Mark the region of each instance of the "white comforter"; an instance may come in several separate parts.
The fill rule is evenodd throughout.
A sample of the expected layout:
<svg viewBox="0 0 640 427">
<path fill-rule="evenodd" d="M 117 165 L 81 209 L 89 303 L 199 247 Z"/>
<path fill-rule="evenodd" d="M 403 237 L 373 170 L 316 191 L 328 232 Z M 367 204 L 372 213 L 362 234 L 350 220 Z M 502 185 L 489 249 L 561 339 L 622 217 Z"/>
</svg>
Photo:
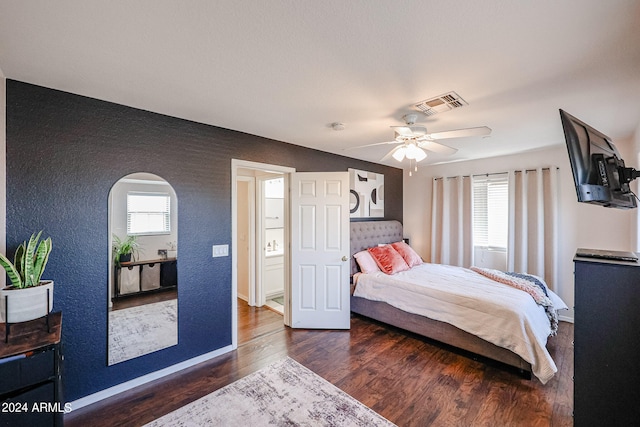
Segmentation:
<svg viewBox="0 0 640 427">
<path fill-rule="evenodd" d="M 543 384 L 550 380 L 558 369 L 546 348 L 547 338 L 551 331 L 550 323 L 543 307 L 537 305 L 531 296 L 523 291 L 494 281 L 468 269 L 451 266 L 425 263 L 414 267 L 408 271 L 390 275 L 380 272 L 369 274 L 359 274 L 354 277 L 356 284 L 354 296 L 387 303 L 402 310 L 448 323 L 501 347 L 511 350 L 531 364 L 533 373 Z"/>
</svg>

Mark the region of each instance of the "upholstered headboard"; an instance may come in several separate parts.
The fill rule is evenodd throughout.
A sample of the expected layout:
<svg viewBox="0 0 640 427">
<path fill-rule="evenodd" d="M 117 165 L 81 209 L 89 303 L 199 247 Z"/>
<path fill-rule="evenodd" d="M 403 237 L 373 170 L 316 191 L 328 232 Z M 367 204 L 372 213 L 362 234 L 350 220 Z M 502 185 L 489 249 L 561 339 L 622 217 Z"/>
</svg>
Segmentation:
<svg viewBox="0 0 640 427">
<path fill-rule="evenodd" d="M 375 246 L 379 244 L 391 243 L 399 241 L 403 239 L 403 234 L 402 225 L 399 221 L 393 220 L 388 220 L 384 221 L 375 221 L 351 222 L 350 227 L 350 241 L 351 263 L 351 274 L 358 273 L 358 268 L 353 255 L 367 248 Z"/>
</svg>

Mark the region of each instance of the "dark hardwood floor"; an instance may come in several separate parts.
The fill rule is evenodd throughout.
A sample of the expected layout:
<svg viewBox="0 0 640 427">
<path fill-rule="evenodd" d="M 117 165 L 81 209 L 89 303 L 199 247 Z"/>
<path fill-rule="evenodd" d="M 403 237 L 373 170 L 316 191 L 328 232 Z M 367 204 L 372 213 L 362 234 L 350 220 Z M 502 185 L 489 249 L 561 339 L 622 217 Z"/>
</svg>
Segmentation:
<svg viewBox="0 0 640 427">
<path fill-rule="evenodd" d="M 140 294 L 112 299 L 112 310 L 118 310 L 148 304 L 165 301 L 177 298 L 177 289 L 170 289 L 166 290 L 163 290 L 146 294 Z"/>
<path fill-rule="evenodd" d="M 399 426 L 572 426 L 573 325 L 562 321 L 557 336 L 549 339 L 548 348 L 559 369 L 558 374 L 544 386 L 537 379 L 526 380 L 494 363 L 473 359 L 470 355 L 454 351 L 436 343 L 358 316 L 353 316 L 350 331 L 298 330 L 286 328 L 274 321 L 270 326 L 263 326 L 260 319 L 278 315 L 266 309 L 252 309 L 239 317 L 241 344 L 237 350 L 66 415 L 65 426 L 138 426 L 151 421 L 286 356 L 291 357 Z"/>
<path fill-rule="evenodd" d="M 264 307 L 253 307 L 248 305 L 245 301 L 238 299 L 238 344 L 239 346 L 255 338 L 280 330 L 284 330 L 284 319 L 282 315 Z"/>
</svg>

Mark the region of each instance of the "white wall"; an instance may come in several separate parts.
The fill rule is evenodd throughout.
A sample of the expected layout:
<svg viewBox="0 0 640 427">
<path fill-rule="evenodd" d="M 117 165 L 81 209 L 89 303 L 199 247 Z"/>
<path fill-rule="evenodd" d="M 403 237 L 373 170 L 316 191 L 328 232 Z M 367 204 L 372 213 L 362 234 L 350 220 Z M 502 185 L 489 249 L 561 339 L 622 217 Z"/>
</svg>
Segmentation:
<svg viewBox="0 0 640 427">
<path fill-rule="evenodd" d="M 634 250 L 636 210 L 622 210 L 605 208 L 577 202 L 567 151 L 563 145 L 558 147 L 515 155 L 429 166 L 422 166 L 411 178 L 405 170 L 404 179 L 404 233 L 418 253 L 426 259 L 430 259 L 431 179 L 435 177 L 504 172 L 510 169 L 555 166 L 560 167 L 559 184 L 559 261 L 559 282 L 554 289 L 565 301 L 569 307 L 573 307 L 574 297 L 573 274 L 573 257 L 578 247 L 618 250 Z M 633 153 L 632 141 L 615 141 L 616 145 L 624 158 L 630 163 L 635 163 L 636 157 Z M 562 313 L 564 318 L 573 319 L 573 311 Z"/>
</svg>

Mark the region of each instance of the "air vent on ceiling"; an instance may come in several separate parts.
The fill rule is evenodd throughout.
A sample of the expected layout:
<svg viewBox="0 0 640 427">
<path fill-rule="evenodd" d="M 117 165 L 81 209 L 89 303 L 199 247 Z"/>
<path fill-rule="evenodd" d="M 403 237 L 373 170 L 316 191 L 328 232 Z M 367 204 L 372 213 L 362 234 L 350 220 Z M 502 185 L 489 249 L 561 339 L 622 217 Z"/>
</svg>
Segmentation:
<svg viewBox="0 0 640 427">
<path fill-rule="evenodd" d="M 414 107 L 421 111 L 426 115 L 429 116 L 456 108 L 462 107 L 469 104 L 465 100 L 460 97 L 456 92 L 452 91 L 443 95 L 422 101 L 414 105 Z"/>
</svg>

